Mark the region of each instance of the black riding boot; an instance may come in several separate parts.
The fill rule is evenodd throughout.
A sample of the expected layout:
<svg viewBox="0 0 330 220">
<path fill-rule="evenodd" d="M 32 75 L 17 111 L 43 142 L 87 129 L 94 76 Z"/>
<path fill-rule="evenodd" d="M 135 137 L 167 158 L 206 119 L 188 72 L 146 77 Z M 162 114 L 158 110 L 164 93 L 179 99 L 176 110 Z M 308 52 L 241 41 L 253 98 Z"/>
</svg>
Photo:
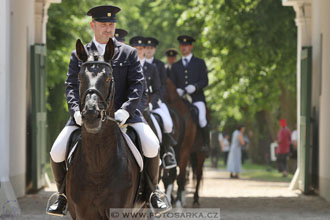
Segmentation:
<svg viewBox="0 0 330 220">
<path fill-rule="evenodd" d="M 145 158 L 146 164 L 146 175 L 147 173 L 149 180 L 150 178 L 149 185 L 149 189 L 147 193 L 148 193 L 150 200 L 150 205 L 154 210 L 156 215 L 158 215 L 166 212 L 171 209 L 171 206 L 168 206 L 160 197 L 158 192 L 156 192 L 157 188 L 158 190 L 159 167 L 159 161 L 160 159 L 159 154 L 156 157 L 152 158 Z"/>
<path fill-rule="evenodd" d="M 177 166 L 177 164 L 175 156 L 175 152 L 172 146 L 175 146 L 171 144 L 173 143 L 177 144 L 177 143 L 171 133 L 164 133 L 163 140 L 163 144 L 164 150 L 163 148 L 164 154 L 162 155 L 162 159 L 163 165 L 165 169 L 169 169 L 173 168 Z"/>
<path fill-rule="evenodd" d="M 210 148 L 209 144 L 210 146 L 210 134 L 208 125 L 204 126 L 206 127 L 201 128 L 202 132 L 203 142 L 202 146 L 200 150 L 202 152 L 207 156 L 209 155 Z"/>
<path fill-rule="evenodd" d="M 65 162 L 57 163 L 55 163 L 51 158 L 51 166 L 55 181 L 58 191 L 59 195 L 57 201 L 53 204 L 47 209 L 47 214 L 51 215 L 60 216 L 64 216 L 65 214 L 64 212 L 66 208 L 67 200 L 65 194 L 65 183 L 66 171 Z"/>
<path fill-rule="evenodd" d="M 169 145 L 172 146 L 176 146 L 178 144 L 174 137 L 172 133 L 164 133 L 164 136 L 169 139 Z"/>
</svg>

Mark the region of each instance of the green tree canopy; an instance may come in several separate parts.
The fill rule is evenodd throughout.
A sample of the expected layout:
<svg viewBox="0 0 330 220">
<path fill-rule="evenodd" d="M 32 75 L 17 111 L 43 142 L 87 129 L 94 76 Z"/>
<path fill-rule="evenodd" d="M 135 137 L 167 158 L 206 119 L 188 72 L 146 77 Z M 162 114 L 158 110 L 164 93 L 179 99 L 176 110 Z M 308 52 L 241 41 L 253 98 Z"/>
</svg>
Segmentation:
<svg viewBox="0 0 330 220">
<path fill-rule="evenodd" d="M 74 48 L 76 39 L 80 38 L 85 44 L 91 40 L 93 33 L 89 27 L 90 17 L 85 16 L 88 9 L 96 5 L 111 4 L 119 6 L 123 9 L 118 15 L 117 27 L 126 29 L 129 33 L 128 38 L 135 35 L 152 36 L 157 38 L 160 42 L 156 56 L 164 60 L 164 53 L 167 48 L 178 47 L 176 37 L 181 34 L 188 34 L 197 39 L 192 52 L 197 56 L 205 59 L 209 70 L 210 85 L 206 90 L 208 106 L 212 112 L 212 126 L 231 132 L 237 122 L 244 122 L 249 129 L 252 143 L 253 160 L 262 161 L 270 141 L 276 137 L 277 121 L 280 117 L 286 117 L 292 129 L 296 122 L 296 30 L 293 10 L 282 6 L 280 0 L 179 0 L 175 1 L 165 0 L 105 1 L 95 0 L 62 0 L 62 4 L 52 4 L 49 10 L 49 19 L 47 29 L 48 63 L 48 85 L 49 93 L 48 106 L 50 127 L 55 128 L 50 132 L 52 142 L 68 117 L 64 92 L 64 83 L 71 52 Z"/>
</svg>

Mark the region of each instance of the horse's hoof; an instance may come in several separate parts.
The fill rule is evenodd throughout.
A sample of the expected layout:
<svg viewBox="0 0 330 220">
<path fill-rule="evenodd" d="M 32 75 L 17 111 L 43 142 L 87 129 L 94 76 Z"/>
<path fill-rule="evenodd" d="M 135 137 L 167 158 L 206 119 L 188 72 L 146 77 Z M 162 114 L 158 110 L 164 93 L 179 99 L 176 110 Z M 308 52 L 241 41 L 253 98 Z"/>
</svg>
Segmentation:
<svg viewBox="0 0 330 220">
<path fill-rule="evenodd" d="M 175 200 L 173 195 L 171 195 L 171 205 L 175 205 Z"/>
<path fill-rule="evenodd" d="M 179 199 L 177 202 L 176 200 L 175 207 L 178 208 L 182 208 L 182 203 Z"/>
<path fill-rule="evenodd" d="M 194 209 L 195 208 L 199 208 L 200 207 L 200 203 L 198 201 L 194 201 L 193 204 Z"/>
</svg>

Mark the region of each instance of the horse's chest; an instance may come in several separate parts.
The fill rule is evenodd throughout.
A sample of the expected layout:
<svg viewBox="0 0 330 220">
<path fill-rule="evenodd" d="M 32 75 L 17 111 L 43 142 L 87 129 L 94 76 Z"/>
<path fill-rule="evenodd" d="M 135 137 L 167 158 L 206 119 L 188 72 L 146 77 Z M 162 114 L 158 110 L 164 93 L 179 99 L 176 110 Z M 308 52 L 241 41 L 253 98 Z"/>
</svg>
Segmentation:
<svg viewBox="0 0 330 220">
<path fill-rule="evenodd" d="M 112 197 L 118 197 L 121 193 L 125 192 L 131 188 L 132 183 L 132 179 L 127 179 L 127 175 L 124 175 L 116 172 L 111 174 L 105 175 L 101 175 L 91 174 L 85 173 L 84 177 L 85 181 L 78 181 L 73 185 L 79 186 L 72 189 L 74 195 L 76 195 L 76 198 L 72 198 L 76 204 L 82 199 L 84 200 L 87 199 L 93 201 L 99 200 L 107 203 L 109 202 L 105 201 Z M 75 179 L 79 180 L 80 178 Z"/>
</svg>

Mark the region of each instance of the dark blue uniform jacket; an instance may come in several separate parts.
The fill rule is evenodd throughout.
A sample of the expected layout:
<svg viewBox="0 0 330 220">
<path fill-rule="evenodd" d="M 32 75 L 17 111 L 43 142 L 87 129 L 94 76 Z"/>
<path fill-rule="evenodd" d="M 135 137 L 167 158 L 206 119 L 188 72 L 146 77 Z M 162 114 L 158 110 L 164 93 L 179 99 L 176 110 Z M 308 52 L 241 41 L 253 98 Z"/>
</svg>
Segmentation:
<svg viewBox="0 0 330 220">
<path fill-rule="evenodd" d="M 159 74 L 155 65 L 145 62 L 143 66 L 143 71 L 146 82 L 145 81 L 146 91 L 147 95 L 144 94 L 140 103 L 139 109 L 142 111 L 147 107 L 149 98 L 150 96 L 150 101 L 153 107 L 153 109 L 159 108 L 158 101 L 160 100 L 161 84 L 159 76 Z"/>
<path fill-rule="evenodd" d="M 198 58 L 194 56 L 193 55 L 191 59 L 186 68 L 182 63 L 182 59 L 181 59 L 172 65 L 171 72 L 170 76 L 177 88 L 185 89 L 185 87 L 191 84 L 195 86 L 196 87 L 196 91 L 192 94 L 191 95 L 193 102 L 201 101 L 205 102 L 205 98 L 203 90 L 208 84 L 208 80 L 207 69 L 206 65 L 203 59 Z"/>
<path fill-rule="evenodd" d="M 159 60 L 154 58 L 153 60 L 153 64 L 156 65 L 159 75 L 161 85 L 160 92 L 160 97 L 163 102 L 165 102 L 166 86 L 167 75 L 164 63 L 163 62 Z"/>
<path fill-rule="evenodd" d="M 127 45 L 121 43 L 114 39 L 115 49 L 113 60 L 110 62 L 113 69 L 113 73 L 115 85 L 115 96 L 114 98 L 115 110 L 122 108 L 129 112 L 130 116 L 126 123 L 135 123 L 143 121 L 141 113 L 137 108 L 142 96 L 144 88 L 144 77 L 140 63 L 135 49 Z M 82 63 L 76 56 L 76 52 L 75 50 L 71 53 L 71 57 L 67 74 L 66 87 L 66 97 L 70 115 L 71 116 L 67 124 L 68 125 L 76 125 L 73 115 L 75 111 L 80 111 L 79 88 L 78 74 Z M 93 50 L 97 51 L 95 44 L 92 42 L 85 45 L 87 51 Z"/>
</svg>

